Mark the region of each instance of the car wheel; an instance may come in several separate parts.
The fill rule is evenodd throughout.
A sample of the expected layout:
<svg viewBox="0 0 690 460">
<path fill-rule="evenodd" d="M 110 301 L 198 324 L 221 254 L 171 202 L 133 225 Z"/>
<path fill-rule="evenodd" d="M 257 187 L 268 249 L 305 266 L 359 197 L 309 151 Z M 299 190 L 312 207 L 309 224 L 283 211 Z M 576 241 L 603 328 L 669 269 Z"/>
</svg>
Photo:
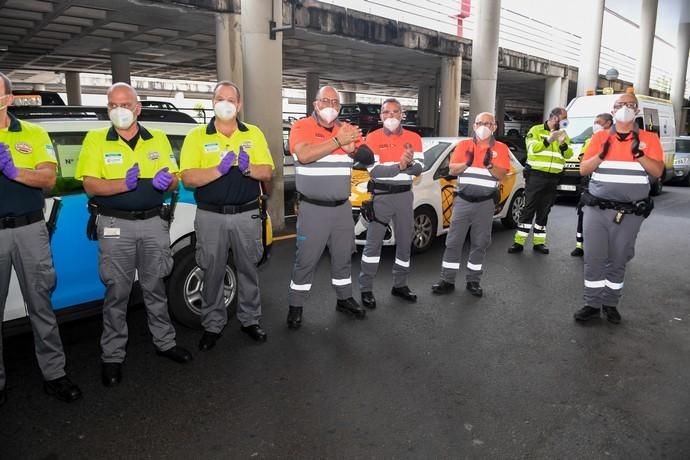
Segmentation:
<svg viewBox="0 0 690 460">
<path fill-rule="evenodd" d="M 415 209 L 414 216 L 414 231 L 412 245 L 412 249 L 414 253 L 420 253 L 424 252 L 430 248 L 436 235 L 437 225 L 437 218 L 432 208 L 425 206 Z"/>
<path fill-rule="evenodd" d="M 204 285 L 203 272 L 196 263 L 194 247 L 190 246 L 179 251 L 174 257 L 174 267 L 167 283 L 167 290 L 169 310 L 175 320 L 185 326 L 196 329 L 200 329 L 201 291 Z M 226 266 L 226 272 L 224 280 L 224 299 L 226 307 L 230 310 L 228 314 L 230 318 L 236 306 L 237 298 L 237 280 L 235 267 L 230 254 Z"/>
<path fill-rule="evenodd" d="M 652 196 L 657 196 L 661 194 L 663 189 L 663 182 L 661 178 L 657 178 L 653 183 L 651 187 L 650 194 Z"/>
<path fill-rule="evenodd" d="M 518 130 L 514 129 L 510 129 L 506 135 L 509 136 L 519 136 L 520 134 Z"/>
<path fill-rule="evenodd" d="M 520 190 L 515 193 L 509 206 L 508 211 L 505 217 L 501 219 L 503 226 L 509 229 L 513 229 L 517 227 L 518 223 L 519 223 L 520 215 L 525 204 L 525 195 L 524 190 Z"/>
</svg>

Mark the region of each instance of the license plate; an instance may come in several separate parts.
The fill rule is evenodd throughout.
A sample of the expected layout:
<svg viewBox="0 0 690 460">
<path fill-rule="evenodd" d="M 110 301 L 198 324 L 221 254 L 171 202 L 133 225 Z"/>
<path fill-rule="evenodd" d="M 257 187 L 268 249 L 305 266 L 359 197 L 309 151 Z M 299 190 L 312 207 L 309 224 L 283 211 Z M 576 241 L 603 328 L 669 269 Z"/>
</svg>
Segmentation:
<svg viewBox="0 0 690 460">
<path fill-rule="evenodd" d="M 559 190 L 566 191 L 576 191 L 577 189 L 578 188 L 574 185 L 558 185 L 557 189 Z"/>
</svg>

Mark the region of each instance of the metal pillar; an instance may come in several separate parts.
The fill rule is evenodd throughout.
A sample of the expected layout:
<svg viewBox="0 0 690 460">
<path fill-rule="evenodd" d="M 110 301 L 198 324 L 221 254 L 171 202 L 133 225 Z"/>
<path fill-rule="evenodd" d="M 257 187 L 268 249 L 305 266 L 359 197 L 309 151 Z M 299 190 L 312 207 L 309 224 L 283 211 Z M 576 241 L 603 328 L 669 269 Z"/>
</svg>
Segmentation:
<svg viewBox="0 0 690 460">
<path fill-rule="evenodd" d="M 576 95 L 581 96 L 585 95 L 587 90 L 596 90 L 598 85 L 599 77 L 599 66 L 604 12 L 605 0 L 582 0 L 583 10 L 588 11 L 588 16 L 589 20 L 584 23 L 582 33 L 583 39 L 579 64 L 578 74 L 577 91 Z"/>
<path fill-rule="evenodd" d="M 126 83 L 131 84 L 130 65 L 129 54 L 113 53 L 111 56 L 112 83 L 122 82 Z"/>
<path fill-rule="evenodd" d="M 462 57 L 442 57 L 440 84 L 441 91 L 440 100 L 441 98 L 440 118 L 439 135 L 453 137 L 458 135 L 459 129 L 460 107 L 460 95 L 462 75 Z"/>
<path fill-rule="evenodd" d="M 650 77 L 656 21 L 658 0 L 642 0 L 642 4 L 640 26 L 639 32 L 640 36 L 640 54 L 638 59 L 637 76 L 635 83 L 635 90 L 637 94 L 645 95 L 649 94 Z"/>
<path fill-rule="evenodd" d="M 67 98 L 67 104 L 71 106 L 78 106 L 82 105 L 81 95 L 80 72 L 69 71 L 65 73 L 65 82 Z"/>
<path fill-rule="evenodd" d="M 501 0 L 484 0 L 479 3 L 479 13 L 476 28 L 476 35 L 472 45 L 472 65 L 469 124 L 468 135 L 472 132 L 473 123 L 477 114 L 484 112 L 494 113 L 495 109 L 498 56 L 498 43 L 501 7 Z"/>
<path fill-rule="evenodd" d="M 276 40 L 270 39 L 269 22 L 273 16 L 282 18 L 282 0 L 261 1 L 251 0 L 241 0 L 241 17 L 243 69 L 244 78 L 243 107 L 244 117 L 249 123 L 257 125 L 264 133 L 271 151 L 275 167 L 275 171 L 269 203 L 269 210 L 274 230 L 282 230 L 284 226 L 284 191 L 283 168 L 282 111 L 282 34 L 279 32 Z"/>
<path fill-rule="evenodd" d="M 239 15 L 228 13 L 218 13 L 215 18 L 216 22 L 216 54 L 217 76 L 217 80 L 230 80 L 243 90 L 242 56 L 241 47 L 240 19 Z"/>
<path fill-rule="evenodd" d="M 319 74 L 311 72 L 307 72 L 306 77 L 306 94 L 305 103 L 306 109 L 305 113 L 308 115 L 312 113 L 314 109 L 313 106 L 313 102 L 315 101 L 320 85 Z"/>
<path fill-rule="evenodd" d="M 685 135 L 687 111 L 682 110 L 685 102 L 684 93 L 685 95 L 688 61 L 688 54 L 690 51 L 690 7 L 686 1 L 682 9 L 681 20 L 678 27 L 678 37 L 676 45 L 676 66 L 673 77 L 671 89 L 671 99 L 674 108 L 676 127 L 676 135 Z"/>
<path fill-rule="evenodd" d="M 562 101 L 562 90 L 563 86 L 561 77 L 547 77 L 545 80 L 544 107 L 543 118 L 545 121 L 553 108 L 563 106 Z"/>
</svg>

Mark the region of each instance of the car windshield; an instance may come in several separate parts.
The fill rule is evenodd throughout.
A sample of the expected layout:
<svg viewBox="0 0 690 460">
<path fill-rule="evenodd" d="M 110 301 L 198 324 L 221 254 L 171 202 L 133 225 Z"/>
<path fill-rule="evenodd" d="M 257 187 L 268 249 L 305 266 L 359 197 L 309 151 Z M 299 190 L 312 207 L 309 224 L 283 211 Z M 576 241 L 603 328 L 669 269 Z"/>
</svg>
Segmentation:
<svg viewBox="0 0 690 460">
<path fill-rule="evenodd" d="M 433 165 L 442 153 L 450 146 L 450 142 L 439 142 L 429 146 L 424 152 L 424 166 L 423 171 L 428 171 Z"/>
<path fill-rule="evenodd" d="M 367 114 L 374 115 L 380 115 L 381 107 L 377 105 L 367 105 L 363 107 L 363 112 Z"/>
<path fill-rule="evenodd" d="M 576 144 L 584 144 L 585 141 L 592 136 L 592 126 L 594 122 L 594 117 L 582 117 L 572 118 L 568 117 L 569 124 L 566 130 L 571 139 L 571 143 Z"/>
<path fill-rule="evenodd" d="M 690 139 L 676 139 L 676 153 L 690 153 Z"/>
</svg>

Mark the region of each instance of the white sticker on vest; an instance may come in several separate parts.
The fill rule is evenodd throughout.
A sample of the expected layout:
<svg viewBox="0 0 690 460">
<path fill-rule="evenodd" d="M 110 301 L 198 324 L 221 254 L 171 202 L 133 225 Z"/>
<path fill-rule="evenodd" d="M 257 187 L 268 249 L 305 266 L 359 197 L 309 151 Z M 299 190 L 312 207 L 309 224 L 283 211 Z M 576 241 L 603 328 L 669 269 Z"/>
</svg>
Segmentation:
<svg viewBox="0 0 690 460">
<path fill-rule="evenodd" d="M 114 153 L 106 153 L 104 154 L 105 164 L 109 165 L 112 164 L 122 164 L 123 162 L 123 157 L 122 153 L 116 153 L 118 152 Z"/>
<path fill-rule="evenodd" d="M 218 143 L 207 143 L 209 144 L 205 144 L 204 147 L 205 152 L 209 153 L 212 152 L 217 152 L 221 149 L 220 148 Z"/>
</svg>

